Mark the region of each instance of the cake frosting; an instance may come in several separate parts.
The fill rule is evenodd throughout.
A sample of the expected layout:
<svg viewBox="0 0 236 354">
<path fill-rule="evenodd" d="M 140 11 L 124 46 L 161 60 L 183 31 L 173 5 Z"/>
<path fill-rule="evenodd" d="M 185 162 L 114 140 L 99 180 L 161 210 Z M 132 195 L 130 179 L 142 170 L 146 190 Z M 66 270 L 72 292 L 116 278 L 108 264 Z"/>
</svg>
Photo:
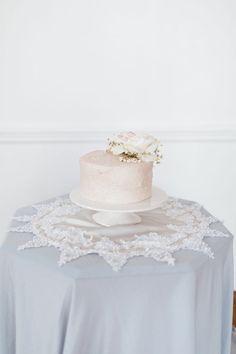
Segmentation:
<svg viewBox="0 0 236 354">
<path fill-rule="evenodd" d="M 140 161 L 137 163 L 132 162 L 128 163 L 121 160 L 118 155 L 115 155 L 108 151 L 96 150 L 83 155 L 80 159 L 80 193 L 82 197 L 92 201 L 114 204 L 127 204 L 141 201 L 151 197 L 152 191 L 152 180 L 153 162 L 145 161 Z"/>
</svg>

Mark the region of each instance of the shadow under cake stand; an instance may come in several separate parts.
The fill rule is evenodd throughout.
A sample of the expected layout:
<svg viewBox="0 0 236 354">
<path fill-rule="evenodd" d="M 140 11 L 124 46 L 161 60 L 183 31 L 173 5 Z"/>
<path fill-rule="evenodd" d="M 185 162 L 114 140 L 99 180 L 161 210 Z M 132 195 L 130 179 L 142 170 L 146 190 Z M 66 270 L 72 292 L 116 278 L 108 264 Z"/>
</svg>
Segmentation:
<svg viewBox="0 0 236 354">
<path fill-rule="evenodd" d="M 105 226 L 125 225 L 132 224 L 136 224 L 142 222 L 141 216 L 136 213 L 143 212 L 152 210 L 160 207 L 163 202 L 167 200 L 168 197 L 165 191 L 162 190 L 157 187 L 153 187 L 152 193 L 151 197 L 142 201 L 135 203 L 114 205 L 105 203 L 95 202 L 81 197 L 78 189 L 73 190 L 70 194 L 70 198 L 73 203 L 83 208 L 88 209 L 95 211 L 95 212 L 92 216 L 93 220 L 98 224 Z"/>
</svg>

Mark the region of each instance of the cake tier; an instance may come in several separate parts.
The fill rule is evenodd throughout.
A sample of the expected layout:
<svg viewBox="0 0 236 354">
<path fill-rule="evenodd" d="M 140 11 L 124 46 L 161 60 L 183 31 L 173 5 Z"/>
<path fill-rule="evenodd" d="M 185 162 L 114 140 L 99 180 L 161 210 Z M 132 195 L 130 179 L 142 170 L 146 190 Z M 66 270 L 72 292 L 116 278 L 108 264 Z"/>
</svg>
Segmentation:
<svg viewBox="0 0 236 354">
<path fill-rule="evenodd" d="M 131 162 L 120 162 L 119 157 L 104 151 L 98 150 L 88 153 L 80 158 L 80 193 L 82 197 L 93 201 L 114 204 L 125 204 L 138 202 L 151 197 L 152 189 L 152 178 L 153 162 L 141 162 L 137 163 Z"/>
</svg>

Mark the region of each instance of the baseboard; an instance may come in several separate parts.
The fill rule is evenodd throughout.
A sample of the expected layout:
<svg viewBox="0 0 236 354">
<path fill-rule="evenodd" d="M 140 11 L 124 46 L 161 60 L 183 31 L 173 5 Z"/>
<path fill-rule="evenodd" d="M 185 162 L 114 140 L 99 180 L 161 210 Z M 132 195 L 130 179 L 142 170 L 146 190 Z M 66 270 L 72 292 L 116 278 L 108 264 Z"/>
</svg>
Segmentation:
<svg viewBox="0 0 236 354">
<path fill-rule="evenodd" d="M 39 143 L 89 143 L 93 142 L 100 143 L 106 141 L 107 137 L 111 136 L 115 132 L 109 131 L 80 131 L 72 128 L 63 130 L 38 130 L 2 129 L 0 126 L 0 144 Z M 221 129 L 211 128 L 201 128 L 184 129 L 178 128 L 174 129 L 160 129 L 152 132 L 152 134 L 158 137 L 163 142 L 221 142 L 225 143 L 232 142 L 236 143 L 236 127 L 226 127 Z"/>
</svg>

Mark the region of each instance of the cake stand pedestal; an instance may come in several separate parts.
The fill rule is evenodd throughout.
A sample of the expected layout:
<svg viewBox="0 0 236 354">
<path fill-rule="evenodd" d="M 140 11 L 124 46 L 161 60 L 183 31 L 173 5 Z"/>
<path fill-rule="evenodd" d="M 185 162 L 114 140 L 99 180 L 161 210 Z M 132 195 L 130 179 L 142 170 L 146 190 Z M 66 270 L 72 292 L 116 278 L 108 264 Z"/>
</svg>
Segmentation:
<svg viewBox="0 0 236 354">
<path fill-rule="evenodd" d="M 78 189 L 74 190 L 70 193 L 70 198 L 72 202 L 81 207 L 87 209 L 94 210 L 93 219 L 97 224 L 105 226 L 125 225 L 141 223 L 142 219 L 141 216 L 136 213 L 143 212 L 152 210 L 158 208 L 168 197 L 166 193 L 162 190 L 153 186 L 152 197 L 137 203 L 123 204 L 116 205 L 104 203 L 100 203 L 88 200 L 81 197 Z"/>
<path fill-rule="evenodd" d="M 137 214 L 129 212 L 118 212 L 102 211 L 94 214 L 93 215 L 93 220 L 97 223 L 104 226 L 127 225 L 130 224 L 136 224 L 141 222 L 141 217 Z"/>
</svg>

